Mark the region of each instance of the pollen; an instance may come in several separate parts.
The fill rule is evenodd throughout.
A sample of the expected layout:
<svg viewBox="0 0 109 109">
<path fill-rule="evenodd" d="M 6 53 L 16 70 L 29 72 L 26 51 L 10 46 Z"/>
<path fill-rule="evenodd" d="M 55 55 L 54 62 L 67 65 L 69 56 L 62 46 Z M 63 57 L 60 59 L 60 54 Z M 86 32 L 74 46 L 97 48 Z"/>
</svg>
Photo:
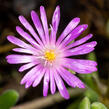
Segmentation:
<svg viewBox="0 0 109 109">
<path fill-rule="evenodd" d="M 56 56 L 54 50 L 47 50 L 45 53 L 45 58 L 46 60 L 51 62 L 52 61 L 56 58 Z"/>
</svg>

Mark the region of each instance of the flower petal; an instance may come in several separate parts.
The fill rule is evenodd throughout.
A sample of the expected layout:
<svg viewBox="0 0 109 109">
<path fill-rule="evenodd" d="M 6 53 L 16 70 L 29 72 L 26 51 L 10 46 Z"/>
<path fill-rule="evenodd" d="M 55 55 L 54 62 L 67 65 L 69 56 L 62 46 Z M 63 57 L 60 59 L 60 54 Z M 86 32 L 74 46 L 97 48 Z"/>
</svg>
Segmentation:
<svg viewBox="0 0 109 109">
<path fill-rule="evenodd" d="M 19 16 L 19 19 L 20 21 L 26 29 L 30 32 L 40 45 L 42 45 L 42 43 L 38 36 L 32 27 L 29 23 L 25 18 L 24 16 Z"/>
<path fill-rule="evenodd" d="M 14 36 L 9 35 L 8 37 L 7 35 L 7 39 L 12 43 L 18 46 L 29 50 L 21 50 L 23 52 L 24 51 L 30 53 L 30 51 L 36 54 L 37 51 L 38 53 L 38 50 L 31 46 L 32 45 L 27 44 L 23 41 L 19 39 Z M 19 51 L 18 48 L 12 50 L 17 51 L 21 52 L 20 51 L 20 49 L 19 47 Z"/>
<path fill-rule="evenodd" d="M 45 37 L 43 28 L 39 18 L 36 12 L 35 11 L 31 11 L 31 17 L 36 28 L 44 44 L 45 44 Z"/>
<path fill-rule="evenodd" d="M 38 85 L 39 84 L 41 80 L 42 76 L 41 76 L 43 73 L 42 72 L 43 67 L 40 66 L 38 70 L 32 75 L 31 76 L 28 80 L 25 85 L 26 88 L 30 87 L 33 83 L 34 84 L 35 81 L 37 80 Z M 34 87 L 35 87 L 35 86 L 34 85 Z M 41 73 L 42 73 L 42 74 L 41 74 Z"/>
<path fill-rule="evenodd" d="M 49 78 L 50 74 L 49 76 L 49 70 L 47 69 L 44 76 L 43 87 L 43 96 L 47 96 L 48 92 L 49 85 L 50 77 Z"/>
<path fill-rule="evenodd" d="M 43 69 L 40 73 L 39 72 L 35 78 L 35 80 L 32 86 L 35 87 L 40 83 L 45 73 L 45 68 L 43 68 Z"/>
<path fill-rule="evenodd" d="M 97 63 L 95 61 L 89 60 L 76 59 L 72 59 L 79 63 L 83 64 L 83 65 L 96 66 L 97 66 Z"/>
<path fill-rule="evenodd" d="M 52 19 L 52 25 L 55 32 L 54 38 L 55 37 L 54 40 L 55 38 L 55 42 L 56 40 L 56 35 L 58 28 L 60 20 L 60 8 L 61 7 L 57 6 L 54 12 Z"/>
<path fill-rule="evenodd" d="M 56 44 L 59 45 L 64 38 L 78 25 L 80 21 L 80 18 L 75 18 L 72 20 L 71 21 L 64 30 L 58 39 Z"/>
<path fill-rule="evenodd" d="M 12 43 L 20 47 L 27 48 L 27 47 L 31 47 L 31 45 L 27 44 L 21 40 L 17 38 L 14 36 L 9 35 L 8 37 L 7 35 L 7 39 Z"/>
<path fill-rule="evenodd" d="M 85 86 L 83 82 L 77 77 L 73 74 L 64 68 L 61 68 L 59 72 L 59 73 L 64 80 L 66 81 L 69 86 L 74 87 L 85 88 Z"/>
<path fill-rule="evenodd" d="M 37 55 L 38 54 L 38 50 L 34 49 L 29 49 L 31 48 L 26 49 L 20 48 L 14 48 L 13 51 L 23 53 L 25 53 Z"/>
<path fill-rule="evenodd" d="M 82 38 L 81 39 L 74 42 L 64 48 L 64 49 L 68 49 L 79 45 L 82 44 L 91 38 L 92 38 L 93 35 L 92 34 L 88 34 L 88 35 Z"/>
<path fill-rule="evenodd" d="M 86 24 L 82 24 L 84 25 L 80 25 L 73 30 L 62 42 L 60 45 L 63 46 L 61 45 L 65 46 L 78 37 L 81 33 L 87 29 L 88 25 Z"/>
<path fill-rule="evenodd" d="M 53 29 L 52 25 L 50 25 L 51 30 L 50 37 L 50 43 L 51 45 L 55 45 L 56 39 L 56 31 L 54 31 L 54 27 Z"/>
<path fill-rule="evenodd" d="M 24 84 L 32 79 L 29 78 L 33 77 L 34 77 L 34 76 L 41 67 L 42 66 L 38 65 L 36 66 L 29 71 L 22 79 L 20 84 Z"/>
<path fill-rule="evenodd" d="M 93 71 L 97 71 L 96 64 L 97 66 L 96 62 L 90 60 L 86 60 L 72 59 L 68 59 L 68 58 L 65 60 L 67 64 L 63 64 L 64 67 L 71 69 L 76 72 L 79 73 L 85 74 L 95 72 Z"/>
<path fill-rule="evenodd" d="M 26 82 L 25 87 L 25 88 L 29 88 L 33 83 L 38 75 L 40 74 L 42 70 L 41 67 L 37 70 L 37 73 L 36 71 L 33 75 L 32 74 Z"/>
<path fill-rule="evenodd" d="M 16 54 L 12 55 L 8 55 L 6 58 L 8 63 L 12 64 L 16 64 L 25 63 L 32 62 L 37 60 L 35 56 L 25 55 L 19 55 Z"/>
<path fill-rule="evenodd" d="M 64 55 L 65 57 L 77 55 L 85 54 L 89 53 L 94 50 L 95 45 L 96 47 L 97 42 L 95 41 L 93 41 L 79 46 L 78 47 L 67 50 L 65 50 L 65 54 Z"/>
<path fill-rule="evenodd" d="M 28 69 L 29 69 L 34 66 L 40 63 L 36 61 L 34 62 L 28 63 L 24 65 L 23 65 L 19 68 L 19 72 L 22 72 Z"/>
<path fill-rule="evenodd" d="M 50 89 L 52 94 L 54 94 L 56 90 L 55 80 L 54 79 L 54 74 L 51 68 L 50 70 Z"/>
<path fill-rule="evenodd" d="M 62 96 L 63 97 L 66 99 L 69 99 L 69 94 L 61 78 L 57 72 L 54 72 L 55 74 L 54 78 L 55 77 L 56 84 L 58 88 L 60 93 Z"/>
<path fill-rule="evenodd" d="M 38 45 L 40 44 L 37 44 L 35 40 L 26 32 L 19 26 L 16 26 L 16 31 L 25 39 L 31 44 L 35 47 L 38 48 L 42 49 L 40 48 L 42 47 Z"/>
<path fill-rule="evenodd" d="M 48 26 L 46 14 L 45 10 L 43 6 L 40 6 L 40 13 L 42 24 L 43 26 L 46 39 L 47 44 L 49 40 L 49 35 Z"/>
</svg>

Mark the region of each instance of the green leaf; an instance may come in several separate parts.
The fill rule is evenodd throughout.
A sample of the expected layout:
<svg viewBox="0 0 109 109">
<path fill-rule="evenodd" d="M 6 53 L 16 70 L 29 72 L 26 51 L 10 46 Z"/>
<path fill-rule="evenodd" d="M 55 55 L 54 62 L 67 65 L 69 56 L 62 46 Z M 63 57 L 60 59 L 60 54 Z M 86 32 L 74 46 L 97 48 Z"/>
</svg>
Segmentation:
<svg viewBox="0 0 109 109">
<path fill-rule="evenodd" d="M 19 94 L 14 90 L 8 90 L 4 92 L 0 97 L 0 109 L 10 109 L 10 107 L 14 106 L 16 103 L 19 97 Z"/>
<path fill-rule="evenodd" d="M 81 102 L 79 106 L 79 109 L 90 109 L 90 99 L 89 101 L 88 97 L 85 97 Z"/>
<path fill-rule="evenodd" d="M 94 90 L 90 89 L 89 89 L 85 91 L 84 95 L 88 97 L 92 103 L 93 102 L 98 101 L 99 96 Z"/>
<path fill-rule="evenodd" d="M 92 52 L 88 54 L 87 57 L 88 60 L 97 61 L 96 54 L 93 52 Z M 93 71 L 92 75 L 96 74 L 94 73 L 98 74 L 98 71 L 94 72 Z"/>
<path fill-rule="evenodd" d="M 75 74 L 77 73 L 70 69 L 67 70 L 73 74 Z"/>
<path fill-rule="evenodd" d="M 98 73 L 97 72 L 93 72 L 90 74 L 85 74 L 79 75 L 80 77 L 87 85 L 88 86 L 93 89 L 96 90 L 97 88 L 96 89 L 97 85 L 97 83 L 96 85 L 94 81 L 93 80 L 93 76 L 94 78 L 96 74 L 96 77 Z M 87 59 L 90 60 L 96 61 L 96 56 L 94 52 L 91 53 L 87 55 Z"/>
<path fill-rule="evenodd" d="M 83 75 L 79 75 L 79 76 L 83 82 L 85 82 L 86 85 L 95 90 L 96 88 L 96 86 L 94 85 L 96 85 L 93 80 L 92 75 L 93 74 L 81 74 Z"/>
<path fill-rule="evenodd" d="M 103 104 L 99 102 L 96 102 L 91 105 L 91 109 L 107 109 L 107 107 Z"/>
<path fill-rule="evenodd" d="M 97 61 L 96 54 L 93 52 L 92 52 L 88 54 L 87 57 L 88 60 Z M 98 74 L 98 71 L 94 72 L 93 71 L 92 76 L 95 74 Z"/>
<path fill-rule="evenodd" d="M 87 59 L 95 61 L 97 60 L 96 57 L 95 53 L 93 52 L 92 52 L 87 55 Z"/>
</svg>

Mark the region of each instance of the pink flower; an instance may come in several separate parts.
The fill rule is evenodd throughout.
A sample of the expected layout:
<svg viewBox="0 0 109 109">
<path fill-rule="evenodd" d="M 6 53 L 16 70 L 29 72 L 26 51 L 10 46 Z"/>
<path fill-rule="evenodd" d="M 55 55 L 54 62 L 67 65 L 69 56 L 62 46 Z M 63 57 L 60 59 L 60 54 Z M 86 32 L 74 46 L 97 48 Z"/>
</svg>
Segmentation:
<svg viewBox="0 0 109 109">
<path fill-rule="evenodd" d="M 72 41 L 78 37 L 81 33 L 87 29 L 88 25 L 86 24 L 81 25 L 77 26 L 79 24 L 80 20 L 79 18 L 75 18 L 69 23 L 60 36 L 56 40 L 56 36 L 60 20 L 60 8 L 58 5 L 56 8 L 53 15 L 52 19 L 52 23 L 50 27 L 51 32 L 49 33 L 48 25 L 45 10 L 43 6 L 40 7 L 40 12 L 41 22 L 36 12 L 34 11 L 31 12 L 31 17 L 35 27 L 37 31 L 37 34 L 31 25 L 29 23 L 23 16 L 19 16 L 19 19 L 23 26 L 31 33 L 29 34 L 26 32 L 19 26 L 16 27 L 17 32 L 29 43 L 26 43 L 23 41 L 19 39 L 14 36 L 8 36 L 7 39 L 12 43 L 20 47 L 18 48 L 14 48 L 13 51 L 21 53 L 25 53 L 23 54 L 16 54 L 8 55 L 6 58 L 8 63 L 13 64 L 24 64 L 19 68 L 19 72 L 22 72 L 28 69 L 30 69 L 30 71 L 25 75 L 21 81 L 21 84 L 25 84 L 26 89 L 27 88 L 31 86 L 36 87 L 41 81 L 43 77 L 43 96 L 47 96 L 49 85 L 50 82 L 50 89 L 52 94 L 54 94 L 56 90 L 56 85 L 60 93 L 65 99 L 69 99 L 69 95 L 67 90 L 64 84 L 63 80 L 70 86 L 74 88 L 77 87 L 81 88 L 85 88 L 85 86 L 83 82 L 77 77 L 75 75 L 68 71 L 68 69 L 70 69 L 78 73 L 83 74 L 91 73 L 97 70 L 96 65 L 98 64 L 95 62 L 90 60 L 74 59 L 73 56 L 85 54 L 89 53 L 94 50 L 94 48 L 98 42 L 94 41 L 87 43 L 83 44 L 92 37 L 92 34 L 90 34 L 81 39 L 76 41 L 72 43 L 70 42 Z"/>
</svg>

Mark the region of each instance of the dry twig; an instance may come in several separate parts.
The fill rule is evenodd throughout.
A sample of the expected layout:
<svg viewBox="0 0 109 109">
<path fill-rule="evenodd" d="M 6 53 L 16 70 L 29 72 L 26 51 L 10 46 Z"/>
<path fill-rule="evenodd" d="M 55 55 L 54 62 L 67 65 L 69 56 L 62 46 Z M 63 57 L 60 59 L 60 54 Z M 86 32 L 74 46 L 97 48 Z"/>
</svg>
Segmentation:
<svg viewBox="0 0 109 109">
<path fill-rule="evenodd" d="M 23 104 L 21 104 L 10 109 L 41 109 L 48 106 L 52 105 L 56 103 L 58 103 L 62 101 L 64 101 L 64 97 L 63 99 L 59 93 L 58 91 L 55 95 L 49 95 L 49 96 L 45 98 L 44 97 L 28 102 L 27 102 Z M 72 96 L 76 96 L 83 93 L 85 90 L 86 89 L 82 89 L 76 88 L 75 89 L 69 88 L 68 91 L 71 97 Z"/>
</svg>

